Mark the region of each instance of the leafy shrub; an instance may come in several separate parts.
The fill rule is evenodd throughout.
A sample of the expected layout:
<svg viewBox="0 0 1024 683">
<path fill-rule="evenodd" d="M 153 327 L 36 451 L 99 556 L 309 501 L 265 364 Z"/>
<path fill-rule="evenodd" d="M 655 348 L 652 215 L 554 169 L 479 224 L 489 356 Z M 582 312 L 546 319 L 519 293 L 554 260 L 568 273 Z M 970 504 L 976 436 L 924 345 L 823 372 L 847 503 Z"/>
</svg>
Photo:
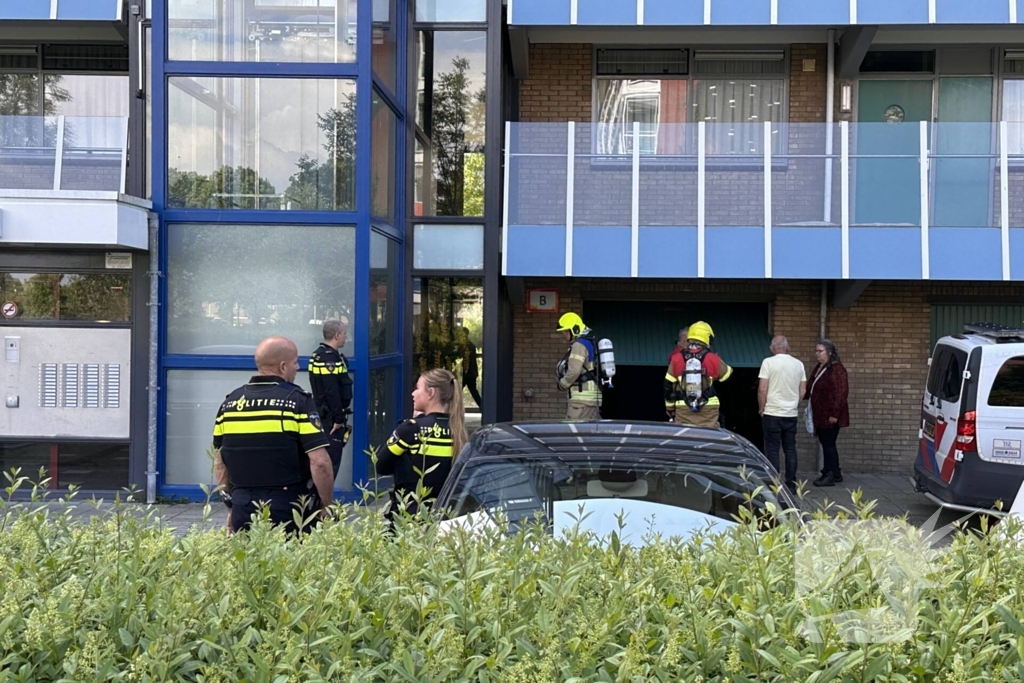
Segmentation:
<svg viewBox="0 0 1024 683">
<path fill-rule="evenodd" d="M 378 513 L 362 508 L 346 508 L 347 521 L 327 521 L 303 539 L 289 538 L 261 521 L 243 535 L 193 531 L 180 539 L 137 505 L 120 504 L 88 521 L 74 520 L 68 499 L 58 505 L 0 502 L 0 680 L 5 681 L 508 681 L 1009 681 L 1024 678 L 1024 629 L 1021 625 L 1024 555 L 1014 520 L 980 533 L 959 534 L 932 564 L 931 582 L 919 595 L 914 626 L 902 641 L 854 642 L 827 621 L 813 634 L 804 626 L 810 616 L 879 604 L 890 590 L 876 573 L 881 557 L 854 563 L 821 594 L 801 593 L 795 577 L 803 530 L 792 520 L 764 532 L 751 519 L 722 534 L 629 547 L 613 536 L 600 544 L 582 533 L 553 539 L 538 525 L 508 536 L 493 532 L 485 538 L 438 534 L 436 520 L 400 520 L 393 536 Z M 920 532 L 899 521 L 883 522 L 892 539 L 917 540 Z M 870 504 L 837 517 L 870 521 Z"/>
</svg>

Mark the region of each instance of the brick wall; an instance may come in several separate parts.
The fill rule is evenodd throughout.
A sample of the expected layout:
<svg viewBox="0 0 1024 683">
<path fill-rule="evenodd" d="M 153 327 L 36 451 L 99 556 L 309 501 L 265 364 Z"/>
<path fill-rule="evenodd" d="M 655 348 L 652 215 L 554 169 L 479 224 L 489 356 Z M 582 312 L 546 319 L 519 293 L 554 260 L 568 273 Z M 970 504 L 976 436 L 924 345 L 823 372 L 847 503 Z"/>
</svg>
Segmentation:
<svg viewBox="0 0 1024 683">
<path fill-rule="evenodd" d="M 535 122 L 591 121 L 592 105 L 593 46 L 589 44 L 530 44 L 530 77 L 521 83 L 519 96 L 520 108 L 520 121 Z"/>
<path fill-rule="evenodd" d="M 918 421 L 930 343 L 930 301 L 969 296 L 978 301 L 1024 296 L 1024 285 L 961 286 L 954 283 L 907 282 L 873 282 L 848 311 L 828 309 L 826 332 L 835 342 L 850 376 L 850 399 L 851 427 L 840 434 L 839 448 L 842 467 L 849 472 L 908 473 L 916 456 Z M 793 281 L 598 280 L 584 279 L 527 279 L 526 287 L 558 288 L 560 295 L 560 313 L 581 309 L 584 301 L 610 289 L 640 301 L 676 295 L 697 301 L 725 295 L 740 300 L 755 295 L 775 296 L 772 306 L 773 332 L 788 336 L 794 355 L 806 363 L 809 373 L 813 368 L 813 348 L 819 332 L 820 283 Z M 554 367 L 565 352 L 565 343 L 555 330 L 558 314 L 527 313 L 521 305 L 514 312 L 514 377 L 512 401 L 516 420 L 562 418 L 565 396 L 554 387 Z M 798 443 L 801 471 L 810 473 L 816 466 L 817 444 L 802 428 Z M 531 387 L 535 397 L 526 400 L 522 392 Z M 661 392 L 660 385 L 651 387 L 652 392 Z"/>
</svg>

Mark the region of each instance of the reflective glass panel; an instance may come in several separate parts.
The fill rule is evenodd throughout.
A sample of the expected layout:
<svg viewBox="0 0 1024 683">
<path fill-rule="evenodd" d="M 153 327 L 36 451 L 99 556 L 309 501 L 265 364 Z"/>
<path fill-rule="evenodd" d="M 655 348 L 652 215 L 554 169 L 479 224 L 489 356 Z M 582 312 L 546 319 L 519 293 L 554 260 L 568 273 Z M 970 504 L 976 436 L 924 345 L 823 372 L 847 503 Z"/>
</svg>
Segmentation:
<svg viewBox="0 0 1024 683">
<path fill-rule="evenodd" d="M 395 225 L 395 199 L 397 166 L 398 162 L 396 144 L 397 118 L 388 105 L 384 102 L 375 89 L 372 96 L 371 162 L 371 205 L 373 216 L 382 218 L 390 225 Z"/>
<path fill-rule="evenodd" d="M 429 139 L 431 150 L 431 188 L 433 196 L 422 204 L 423 215 L 454 216 L 483 216 L 484 192 L 485 95 L 486 32 L 429 31 L 419 33 L 419 62 L 418 125 Z"/>
<path fill-rule="evenodd" d="M 69 320 L 99 322 L 128 322 L 131 318 L 131 277 L 129 273 L 18 273 L 0 272 L 0 300 L 14 303 L 17 307 L 17 314 L 11 318 L 0 318 L 0 324 L 10 323 L 17 324 L 25 322 L 44 320 Z"/>
<path fill-rule="evenodd" d="M 0 442 L 0 471 L 9 472 L 13 469 L 21 469 L 20 476 L 26 477 L 32 482 L 39 482 L 44 478 L 50 478 L 49 489 L 66 489 L 70 485 L 89 490 L 118 490 L 128 486 L 129 462 L 129 444 L 95 443 Z M 39 474 L 40 467 L 46 471 L 42 478 Z"/>
<path fill-rule="evenodd" d="M 456 374 L 464 386 L 464 399 L 467 411 L 467 428 L 476 429 L 480 423 L 480 407 L 482 403 L 480 381 L 482 376 L 483 286 L 483 278 L 438 277 L 434 278 L 414 278 L 413 283 L 413 330 L 414 338 L 413 377 L 410 382 L 410 388 L 420 373 L 433 368 L 445 368 Z"/>
<path fill-rule="evenodd" d="M 295 341 L 302 356 L 310 354 L 322 339 L 321 328 L 325 319 L 338 318 L 351 326 L 353 320 L 355 228 L 347 226 L 178 225 L 168 228 L 168 311 L 167 352 L 174 354 L 231 355 L 251 356 L 260 340 L 271 335 L 282 335 Z M 351 338 L 344 351 L 350 356 L 353 350 Z"/>
<path fill-rule="evenodd" d="M 373 0 L 373 31 L 371 68 L 394 95 L 396 92 L 397 44 L 396 15 L 395 0 Z"/>
<path fill-rule="evenodd" d="M 484 0 L 419 0 L 416 5 L 416 20 L 424 22 L 486 22 L 486 4 Z"/>
<path fill-rule="evenodd" d="M 168 0 L 168 59 L 235 62 L 302 62 L 335 63 L 355 61 L 356 46 L 357 0 Z"/>
<path fill-rule="evenodd" d="M 384 447 L 388 438 L 392 433 L 399 421 L 397 389 L 396 385 L 398 368 L 393 366 L 370 370 L 368 374 L 369 382 L 368 394 L 369 398 L 368 413 L 368 440 L 369 448 L 379 450 Z M 366 470 L 373 476 L 373 466 L 371 461 Z"/>
<path fill-rule="evenodd" d="M 414 230 L 414 252 L 413 267 L 417 269 L 430 270 L 478 270 L 483 268 L 483 226 L 479 225 L 415 225 Z"/>
<path fill-rule="evenodd" d="M 400 313 L 397 308 L 399 243 L 376 232 L 371 232 L 370 311 L 369 331 L 371 356 L 397 352 L 397 326 L 400 322 Z"/>
<path fill-rule="evenodd" d="M 180 208 L 326 210 L 352 210 L 355 204 L 356 86 L 351 80 L 175 77 L 169 80 L 168 187 L 168 207 Z"/>
</svg>

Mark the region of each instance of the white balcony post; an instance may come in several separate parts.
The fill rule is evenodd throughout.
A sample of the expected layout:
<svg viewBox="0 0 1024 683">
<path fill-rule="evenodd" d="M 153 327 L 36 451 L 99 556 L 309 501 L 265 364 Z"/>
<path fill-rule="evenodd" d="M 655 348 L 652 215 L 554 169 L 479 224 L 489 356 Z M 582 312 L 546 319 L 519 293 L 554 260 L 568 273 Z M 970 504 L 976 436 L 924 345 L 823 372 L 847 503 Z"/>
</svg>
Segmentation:
<svg viewBox="0 0 1024 683">
<path fill-rule="evenodd" d="M 856 25 L 858 22 L 858 9 L 857 0 L 849 0 L 850 4 L 850 16 L 849 23 L 852 25 Z"/>
<path fill-rule="evenodd" d="M 778 25 L 778 0 L 770 0 L 770 25 Z"/>
<path fill-rule="evenodd" d="M 507 276 L 507 263 L 509 246 L 508 239 L 509 207 L 510 198 L 509 194 L 510 178 L 510 165 L 512 140 L 511 133 L 511 122 L 506 121 L 505 126 L 504 173 L 503 182 L 503 199 L 502 243 L 501 247 L 502 255 L 502 274 Z"/>
<path fill-rule="evenodd" d="M 640 184 L 640 124 L 637 120 L 633 122 L 632 177 L 632 201 L 631 224 L 631 277 L 638 277 L 639 239 L 639 206 Z"/>
<path fill-rule="evenodd" d="M 1009 22 L 1012 24 L 1016 24 L 1018 19 L 1017 4 L 1017 0 L 1008 0 L 1009 4 Z"/>
<path fill-rule="evenodd" d="M 840 121 L 841 153 L 841 240 L 842 262 L 842 278 L 847 280 L 850 276 L 850 242 L 849 238 L 850 224 L 850 194 L 849 121 Z"/>
<path fill-rule="evenodd" d="M 62 115 L 57 117 L 57 127 L 55 145 L 55 159 L 53 183 L 53 190 L 58 192 L 61 188 L 65 123 L 65 117 Z"/>
<path fill-rule="evenodd" d="M 566 222 L 565 245 L 565 276 L 572 276 L 573 256 L 574 195 L 575 146 L 575 121 L 569 121 L 567 128 L 567 164 L 566 187 Z"/>
<path fill-rule="evenodd" d="M 637 25 L 644 25 L 645 5 L 643 0 L 637 0 L 637 14 L 636 21 Z"/>
<path fill-rule="evenodd" d="M 703 21 L 705 25 L 711 25 L 712 19 L 711 4 L 712 0 L 704 0 L 704 12 Z"/>
<path fill-rule="evenodd" d="M 928 0 L 928 18 L 930 24 L 935 24 L 936 22 L 937 9 L 936 4 L 936 0 Z"/>
<path fill-rule="evenodd" d="M 928 121 L 920 121 L 919 126 L 920 135 L 919 144 L 920 196 L 920 217 L 921 251 L 921 267 L 922 279 L 930 279 L 929 227 L 929 161 L 928 138 Z"/>
<path fill-rule="evenodd" d="M 1002 120 L 999 124 L 1000 158 L 1000 218 L 1002 262 L 1002 278 L 1007 281 L 1011 279 L 1010 252 L 1010 223 L 1009 200 L 1008 123 Z"/>
<path fill-rule="evenodd" d="M 705 277 L 705 243 L 706 199 L 705 195 L 706 179 L 706 122 L 701 120 L 698 124 L 698 151 L 697 188 L 697 273 L 699 278 Z"/>
<path fill-rule="evenodd" d="M 772 278 L 772 150 L 772 121 L 764 121 L 763 126 L 764 185 L 764 278 Z"/>
<path fill-rule="evenodd" d="M 50 19 L 55 21 L 58 17 L 57 8 L 58 0 L 50 0 Z"/>
<path fill-rule="evenodd" d="M 570 25 L 577 25 L 578 11 L 578 0 L 570 0 Z"/>
<path fill-rule="evenodd" d="M 121 122 L 122 126 L 120 139 L 122 144 L 121 157 L 120 191 L 121 195 L 126 193 L 126 179 L 128 163 L 129 121 L 129 117 L 123 117 Z"/>
</svg>

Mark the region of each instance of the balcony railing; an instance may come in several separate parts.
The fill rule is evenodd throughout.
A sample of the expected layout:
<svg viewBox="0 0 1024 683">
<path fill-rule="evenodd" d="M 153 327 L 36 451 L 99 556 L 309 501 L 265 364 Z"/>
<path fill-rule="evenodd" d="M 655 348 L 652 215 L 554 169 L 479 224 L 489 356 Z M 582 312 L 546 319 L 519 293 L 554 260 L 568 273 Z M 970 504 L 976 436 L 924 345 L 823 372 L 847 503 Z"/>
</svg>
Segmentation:
<svg viewBox="0 0 1024 683">
<path fill-rule="evenodd" d="M 0 190 L 72 190 L 113 191 L 124 193 L 126 178 L 128 127 L 128 117 L 16 116 L 0 116 Z"/>
<path fill-rule="evenodd" d="M 503 272 L 508 275 L 643 277 L 856 278 L 919 279 L 1024 279 L 1024 123 L 898 123 L 596 124 L 590 123 L 506 123 Z"/>
</svg>

